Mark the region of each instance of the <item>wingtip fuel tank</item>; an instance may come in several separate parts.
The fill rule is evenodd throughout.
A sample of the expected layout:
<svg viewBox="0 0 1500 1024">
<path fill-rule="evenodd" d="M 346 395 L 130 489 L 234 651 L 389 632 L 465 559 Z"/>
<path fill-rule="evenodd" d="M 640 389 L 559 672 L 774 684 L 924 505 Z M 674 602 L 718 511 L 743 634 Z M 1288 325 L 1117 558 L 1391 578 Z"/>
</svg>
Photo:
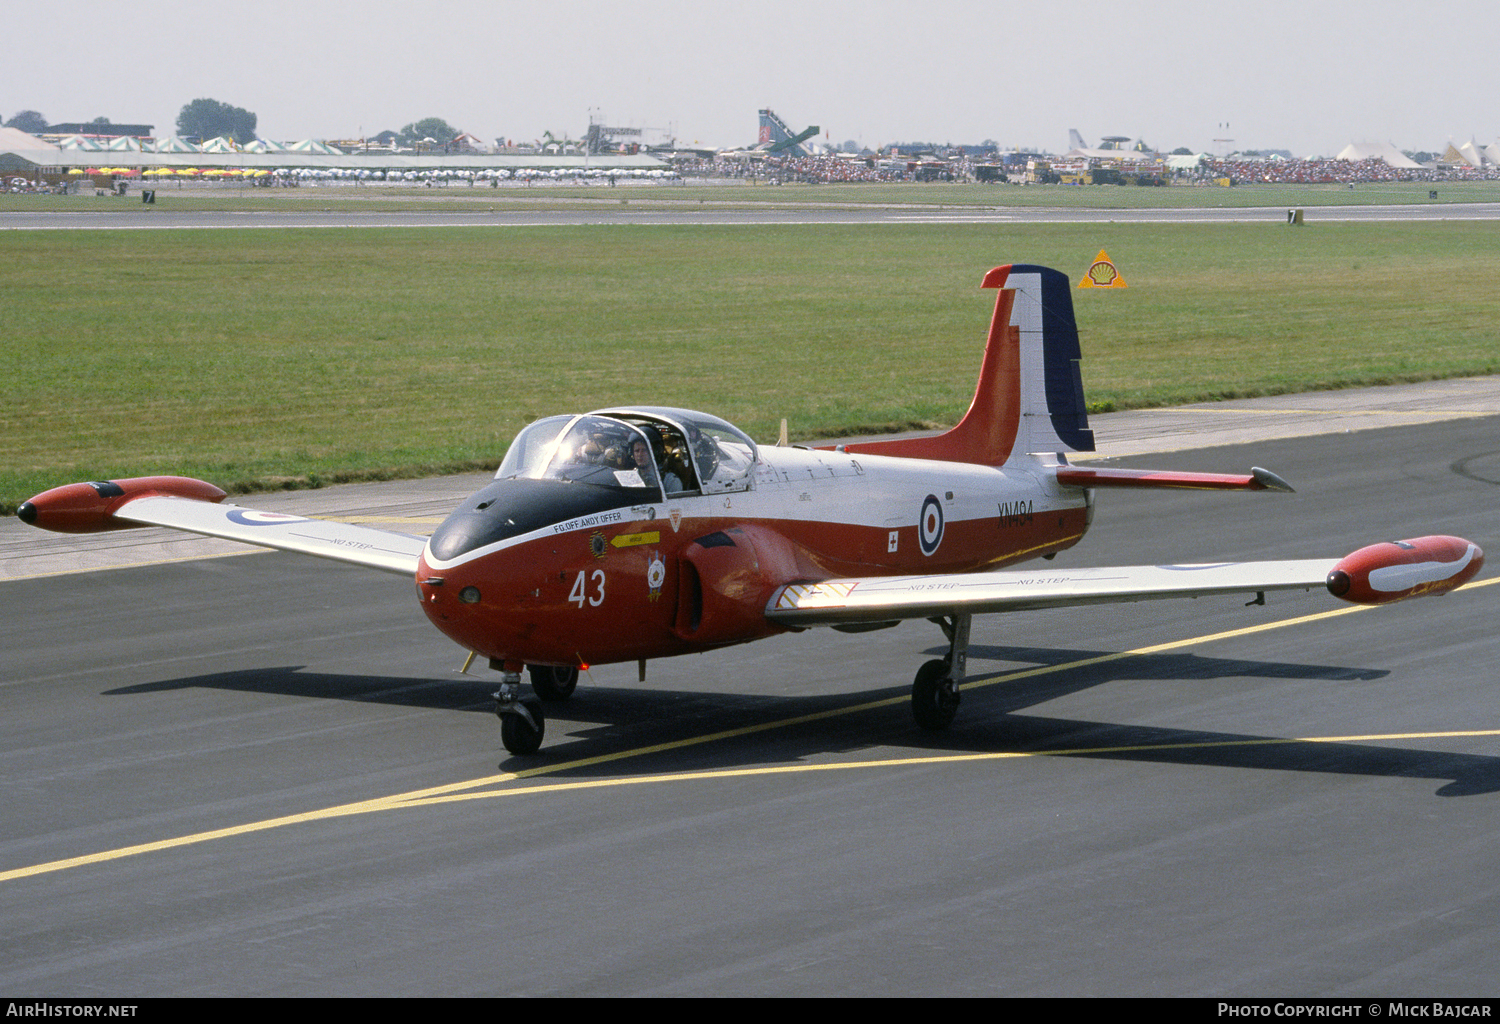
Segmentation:
<svg viewBox="0 0 1500 1024">
<path fill-rule="evenodd" d="M 1411 539 L 1378 543 L 1361 548 L 1339 561 L 1327 576 L 1327 589 L 1336 597 L 1358 604 L 1385 604 L 1413 597 L 1446 593 L 1471 580 L 1484 566 L 1484 553 L 1476 544 L 1459 537 L 1437 535 Z"/>
<path fill-rule="evenodd" d="M 61 533 L 87 533 L 135 527 L 140 524 L 114 518 L 114 513 L 127 502 L 147 496 L 172 496 L 219 503 L 227 496 L 223 490 L 204 481 L 176 476 L 153 476 L 109 481 L 96 481 L 63 485 L 44 492 L 21 504 L 16 514 L 23 523 Z"/>
</svg>

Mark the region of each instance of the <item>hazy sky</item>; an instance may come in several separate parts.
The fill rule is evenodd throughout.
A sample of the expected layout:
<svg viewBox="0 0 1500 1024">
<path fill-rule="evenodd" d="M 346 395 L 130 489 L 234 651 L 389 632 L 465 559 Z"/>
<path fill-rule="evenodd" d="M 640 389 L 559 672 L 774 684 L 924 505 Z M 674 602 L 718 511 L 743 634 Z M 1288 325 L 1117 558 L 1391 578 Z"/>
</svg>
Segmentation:
<svg viewBox="0 0 1500 1024">
<path fill-rule="evenodd" d="M 0 118 L 33 108 L 55 123 L 106 117 L 172 134 L 179 109 L 194 98 L 208 97 L 255 112 L 261 136 L 279 140 L 358 137 L 434 115 L 485 140 L 582 134 L 592 113 L 609 124 L 673 130 L 682 145 L 738 146 L 755 142 L 758 109 L 769 105 L 796 130 L 818 123 L 833 144 L 853 139 L 868 147 L 896 141 L 980 142 L 1063 151 L 1074 127 L 1093 145 L 1104 134 L 1140 136 L 1156 147 L 1218 151 L 1230 137 L 1233 149 L 1286 148 L 1298 155 L 1334 154 L 1350 141 L 1389 141 L 1404 149 L 1441 150 L 1449 140 L 1491 143 L 1500 135 L 1493 60 L 1500 51 L 1500 18 L 1492 1 L 1454 0 L 1432 5 L 1386 0 L 1257 0 L 1253 4 L 1174 0 L 1034 0 L 1027 2 L 712 0 L 410 0 L 406 2 L 149 0 L 145 4 L 70 0 L 62 4 L 5 3 L 5 57 L 0 63 Z"/>
</svg>

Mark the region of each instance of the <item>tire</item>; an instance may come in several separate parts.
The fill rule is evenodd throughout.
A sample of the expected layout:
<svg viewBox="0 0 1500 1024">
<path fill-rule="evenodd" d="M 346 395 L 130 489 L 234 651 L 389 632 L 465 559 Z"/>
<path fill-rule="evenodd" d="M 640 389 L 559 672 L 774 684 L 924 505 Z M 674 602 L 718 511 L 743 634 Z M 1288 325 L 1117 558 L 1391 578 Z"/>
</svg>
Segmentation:
<svg viewBox="0 0 1500 1024">
<path fill-rule="evenodd" d="M 926 731 L 943 731 L 951 724 L 959 703 L 959 692 L 950 677 L 947 661 L 933 660 L 924 664 L 918 672 L 914 681 L 912 695 L 912 713 L 918 725 Z"/>
<path fill-rule="evenodd" d="M 579 669 L 575 667 L 565 667 L 534 665 L 527 667 L 533 693 L 543 701 L 552 702 L 559 702 L 568 700 L 576 688 L 579 677 Z"/>
<path fill-rule="evenodd" d="M 535 728 L 522 714 L 508 713 L 501 716 L 501 738 L 505 749 L 513 755 L 524 756 L 536 753 L 540 747 L 545 733 L 545 718 L 540 702 L 533 698 L 523 698 L 521 703 L 530 713 L 536 724 Z"/>
</svg>

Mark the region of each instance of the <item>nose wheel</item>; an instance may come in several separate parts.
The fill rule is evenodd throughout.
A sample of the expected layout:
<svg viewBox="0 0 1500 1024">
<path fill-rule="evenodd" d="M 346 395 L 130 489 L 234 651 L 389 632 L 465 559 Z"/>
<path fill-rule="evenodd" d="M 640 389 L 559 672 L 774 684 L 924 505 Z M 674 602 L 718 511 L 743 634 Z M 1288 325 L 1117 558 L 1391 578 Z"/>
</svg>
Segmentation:
<svg viewBox="0 0 1500 1024">
<path fill-rule="evenodd" d="M 520 675 L 518 671 L 503 670 L 500 689 L 494 694 L 496 702 L 495 712 L 500 719 L 502 744 L 510 754 L 521 756 L 533 754 L 540 748 L 545 732 L 545 716 L 541 700 L 534 696 L 520 696 Z"/>
<path fill-rule="evenodd" d="M 497 705 L 496 713 L 500 716 L 502 742 L 507 751 L 514 755 L 522 756 L 536 753 L 540 747 L 545 733 L 545 718 L 540 701 L 530 697 L 518 701 L 514 707 L 507 710 Z"/>
</svg>

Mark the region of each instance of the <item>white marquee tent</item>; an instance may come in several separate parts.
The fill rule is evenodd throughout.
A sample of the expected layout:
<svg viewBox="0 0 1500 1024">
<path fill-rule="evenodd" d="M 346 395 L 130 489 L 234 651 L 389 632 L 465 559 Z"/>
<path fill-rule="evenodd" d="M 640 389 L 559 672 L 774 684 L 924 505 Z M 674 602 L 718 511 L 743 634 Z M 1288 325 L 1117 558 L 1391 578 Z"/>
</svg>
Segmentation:
<svg viewBox="0 0 1500 1024">
<path fill-rule="evenodd" d="M 1422 165 L 1408 158 L 1390 143 L 1366 143 L 1351 143 L 1337 155 L 1336 159 L 1354 162 L 1372 158 L 1378 158 L 1384 161 L 1390 168 L 1419 169 Z"/>
</svg>

